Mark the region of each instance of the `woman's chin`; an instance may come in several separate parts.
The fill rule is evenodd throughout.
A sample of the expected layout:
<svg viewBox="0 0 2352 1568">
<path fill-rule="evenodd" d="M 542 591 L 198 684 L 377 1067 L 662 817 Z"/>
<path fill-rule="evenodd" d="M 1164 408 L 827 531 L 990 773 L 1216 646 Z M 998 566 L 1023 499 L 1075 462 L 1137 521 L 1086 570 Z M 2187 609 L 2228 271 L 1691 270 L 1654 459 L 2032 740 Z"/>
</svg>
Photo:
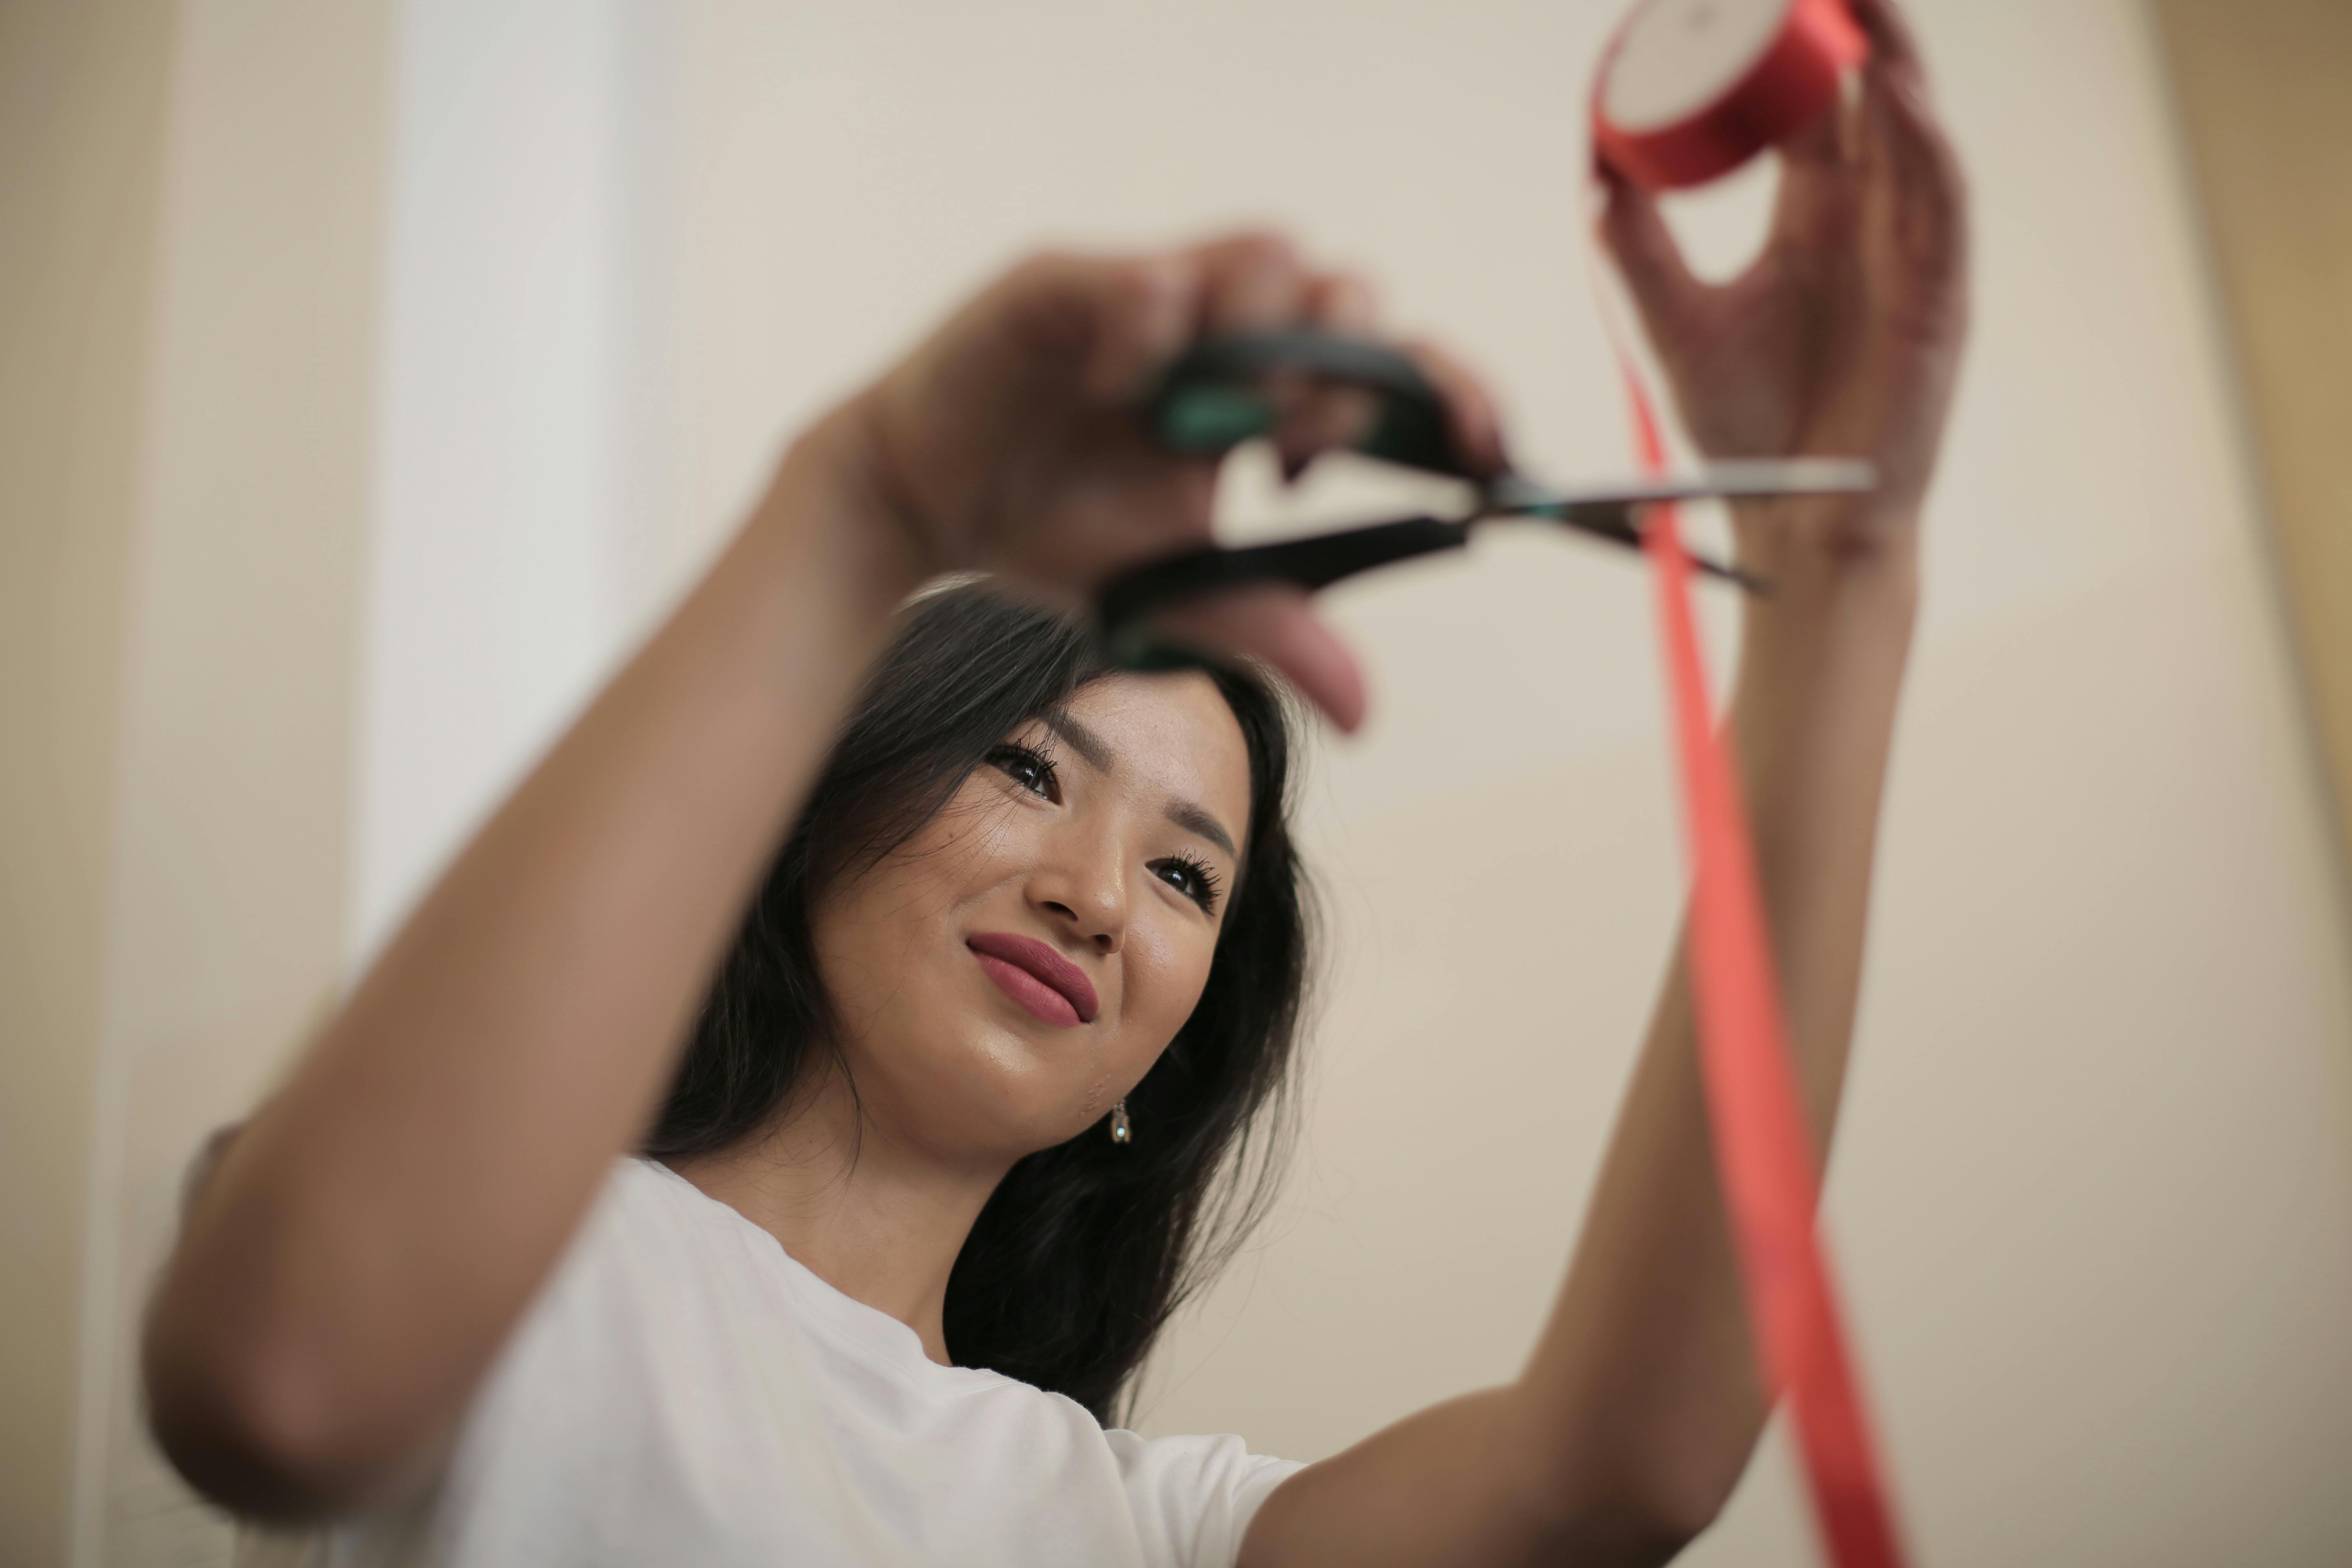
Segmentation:
<svg viewBox="0 0 2352 1568">
<path fill-rule="evenodd" d="M 877 1114 L 887 1104 L 919 1144 L 963 1159 L 978 1156 L 1003 1163 L 1067 1141 L 1099 1119 L 1108 1103 L 1093 1104 L 1101 1095 L 1101 1070 L 1090 1061 L 1080 1074 L 1070 1070 L 1079 1064 L 1071 1053 L 1053 1051 L 1024 1029 L 998 1026 L 979 1032 L 963 1049 L 879 1076 L 890 1081 L 887 1095 L 872 1095 L 864 1087 L 876 1068 L 860 1068 L 861 1094 Z"/>
</svg>

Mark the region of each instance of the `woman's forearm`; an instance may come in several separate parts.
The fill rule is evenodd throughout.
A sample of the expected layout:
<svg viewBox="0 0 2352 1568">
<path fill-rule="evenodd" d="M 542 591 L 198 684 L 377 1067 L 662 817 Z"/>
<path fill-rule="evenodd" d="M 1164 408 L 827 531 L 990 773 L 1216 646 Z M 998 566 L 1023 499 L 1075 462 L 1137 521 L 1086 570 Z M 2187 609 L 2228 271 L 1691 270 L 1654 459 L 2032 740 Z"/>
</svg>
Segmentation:
<svg viewBox="0 0 2352 1568">
<path fill-rule="evenodd" d="M 1584 1511 L 1640 1521 L 1639 1540 L 1671 1542 L 1702 1528 L 1727 1498 L 1752 1451 L 1766 1415 L 1717 1174 L 1699 1073 L 1685 956 L 1678 951 L 1600 1177 L 1591 1213 L 1559 1304 L 1518 1389 L 1531 1451 L 1546 1456 L 1548 1502 L 1571 1522 Z M 1882 522 L 1874 532 L 1888 543 L 1864 560 L 1800 558 L 1761 563 L 1777 590 L 1751 608 L 1727 727 L 1741 772 L 1797 1072 L 1821 1152 L 1836 1120 L 1858 994 L 1877 822 L 1895 710 L 1916 607 L 1916 546 L 1908 521 Z"/>
<path fill-rule="evenodd" d="M 1521 1379 L 1423 1411 L 1286 1482 L 1253 1522 L 1244 1568 L 1324 1562 L 1381 1564 L 1663 1562 L 1714 1516 L 1744 1468 L 1765 1418 L 1711 1149 L 1680 957 L 1667 980 L 1559 1302 Z M 1916 595 L 1907 523 L 1885 529 L 1898 543 L 1869 561 L 1752 560 L 1777 585 L 1749 618 L 1729 726 L 1740 761 L 1798 1064 L 1814 1125 L 1824 1139 L 1834 1116 L 1857 993 L 1875 819 Z"/>
<path fill-rule="evenodd" d="M 679 610 L 592 705 L 442 877 L 279 1090 L 253 1118 L 198 1198 L 151 1315 L 145 1356 L 157 1431 L 184 1470 L 221 1499 L 259 1511 L 299 1512 L 362 1501 L 431 1454 L 579 1220 L 613 1157 L 639 1137 L 657 1102 L 695 1005 L 761 865 L 809 783 L 913 573 L 911 552 L 855 510 L 836 445 L 814 437 L 796 447 L 759 510 Z"/>
</svg>

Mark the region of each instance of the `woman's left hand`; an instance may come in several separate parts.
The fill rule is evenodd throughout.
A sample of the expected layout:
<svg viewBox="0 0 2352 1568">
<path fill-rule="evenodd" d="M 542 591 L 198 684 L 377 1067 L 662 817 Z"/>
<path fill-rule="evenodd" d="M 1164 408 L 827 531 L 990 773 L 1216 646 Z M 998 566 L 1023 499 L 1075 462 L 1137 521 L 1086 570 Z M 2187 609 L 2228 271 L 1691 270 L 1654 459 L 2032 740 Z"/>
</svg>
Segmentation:
<svg viewBox="0 0 2352 1568">
<path fill-rule="evenodd" d="M 1651 195 L 1606 168 L 1600 236 L 1622 272 L 1693 440 L 1706 456 L 1724 458 L 1856 457 L 1875 464 L 1879 487 L 1864 506 L 1794 509 L 1797 539 L 1842 556 L 1878 554 L 1888 542 L 1907 542 L 1939 444 L 1968 318 L 1966 192 L 1959 165 L 1932 109 L 1916 47 L 1891 0 L 1851 0 L 1872 47 L 1857 102 L 1824 116 L 1782 150 L 1781 179 L 1768 240 L 1753 265 L 1728 283 L 1706 284 L 1691 273 Z"/>
</svg>

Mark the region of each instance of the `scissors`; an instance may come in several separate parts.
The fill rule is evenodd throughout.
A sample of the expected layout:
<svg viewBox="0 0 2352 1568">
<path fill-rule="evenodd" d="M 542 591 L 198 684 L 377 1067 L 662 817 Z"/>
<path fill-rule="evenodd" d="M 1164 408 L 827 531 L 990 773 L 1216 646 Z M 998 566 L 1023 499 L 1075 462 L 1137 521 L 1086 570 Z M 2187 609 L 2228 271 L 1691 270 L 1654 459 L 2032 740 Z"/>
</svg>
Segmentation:
<svg viewBox="0 0 2352 1568">
<path fill-rule="evenodd" d="M 1139 670 L 1190 666 L 1199 659 L 1150 633 L 1149 617 L 1166 607 L 1219 589 L 1262 583 L 1285 584 L 1312 592 L 1364 571 L 1435 552 L 1465 547 L 1474 526 L 1496 519 L 1547 520 L 1622 546 L 1642 548 L 1641 513 L 1649 506 L 1674 501 L 1864 492 L 1875 483 L 1870 464 L 1839 458 L 1727 461 L 1709 465 L 1689 479 L 1639 481 L 1593 489 L 1560 491 L 1513 473 L 1473 474 L 1454 447 L 1442 395 L 1408 356 L 1379 343 L 1303 330 L 1220 337 L 1196 344 L 1163 373 L 1143 406 L 1145 426 L 1160 446 L 1181 454 L 1215 457 L 1251 438 L 1272 433 L 1280 420 L 1278 388 L 1303 381 L 1370 394 L 1374 412 L 1352 448 L 1378 461 L 1467 481 L 1475 492 L 1463 516 L 1419 515 L 1244 548 L 1204 547 L 1150 561 L 1114 577 L 1099 593 L 1097 609 L 1106 647 L 1114 662 Z M 1730 564 L 1694 556 L 1696 569 L 1756 594 L 1769 592 L 1768 583 Z"/>
</svg>

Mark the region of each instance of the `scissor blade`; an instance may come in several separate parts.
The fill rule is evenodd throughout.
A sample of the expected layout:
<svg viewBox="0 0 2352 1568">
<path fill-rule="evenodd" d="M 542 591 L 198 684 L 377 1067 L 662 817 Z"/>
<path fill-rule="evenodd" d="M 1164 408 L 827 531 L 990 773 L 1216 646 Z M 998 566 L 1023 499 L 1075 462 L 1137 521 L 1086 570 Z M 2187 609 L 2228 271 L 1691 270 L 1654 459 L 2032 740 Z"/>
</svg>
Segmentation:
<svg viewBox="0 0 2352 1568">
<path fill-rule="evenodd" d="M 1593 504 L 1557 517 L 1556 521 L 1580 531 L 1636 551 L 1643 549 L 1643 536 L 1632 521 L 1633 506 Z M 1685 553 L 1693 567 L 1703 574 L 1736 584 L 1752 594 L 1764 596 L 1771 591 L 1769 580 L 1686 549 Z"/>
<path fill-rule="evenodd" d="M 1638 481 L 1600 489 L 1562 490 L 1508 474 L 1488 483 L 1484 501 L 1495 511 L 1559 517 L 1581 510 L 1716 499 L 1737 500 L 1797 495 L 1863 493 L 1875 487 L 1875 471 L 1870 463 L 1856 459 L 1811 458 L 1786 459 L 1737 459 L 1706 465 L 1692 476 Z"/>
<path fill-rule="evenodd" d="M 1770 580 L 1722 563 L 1685 551 L 1685 556 L 1695 569 L 1704 574 L 1735 584 L 1750 594 L 1759 596 L 1769 596 L 1773 589 Z"/>
</svg>

